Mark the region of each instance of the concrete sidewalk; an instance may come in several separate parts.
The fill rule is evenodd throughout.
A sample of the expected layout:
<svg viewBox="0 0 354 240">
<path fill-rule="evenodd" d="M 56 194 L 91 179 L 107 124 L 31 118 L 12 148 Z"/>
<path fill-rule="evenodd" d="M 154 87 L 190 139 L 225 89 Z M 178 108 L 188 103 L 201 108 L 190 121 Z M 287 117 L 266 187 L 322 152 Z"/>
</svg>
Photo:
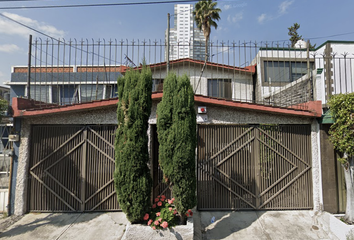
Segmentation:
<svg viewBox="0 0 354 240">
<path fill-rule="evenodd" d="M 77 239 L 94 240 L 101 239 L 114 240 L 121 239 L 128 223 L 124 213 L 120 212 L 111 212 L 109 213 L 62 213 L 42 213 L 38 214 L 32 213 L 26 215 L 12 225 L 5 229 L 1 229 L 0 237 L 1 239 L 22 240 L 29 240 L 34 239 L 38 240 L 51 239 L 58 239 L 62 240 L 67 239 Z M 2 223 L 7 219 L 1 219 Z M 0 225 L 7 225 L 0 223 Z"/>
<path fill-rule="evenodd" d="M 86 239 L 84 240 L 97 239 L 120 240 L 123 236 L 127 239 L 149 239 L 153 240 L 158 239 L 184 239 L 182 236 L 187 236 L 185 239 L 209 240 L 216 239 L 226 239 L 230 240 L 243 239 L 272 239 L 276 240 L 291 239 L 339 239 L 330 232 L 324 231 L 321 227 L 320 221 L 321 216 L 316 214 L 312 211 L 279 211 L 257 212 L 253 211 L 215 212 L 202 212 L 194 211 L 193 220 L 194 235 L 192 238 L 193 230 L 185 235 L 181 231 L 185 231 L 177 228 L 170 230 L 173 234 L 169 234 L 166 229 L 164 232 L 157 232 L 153 235 L 145 231 L 145 229 L 135 225 L 130 225 L 123 212 L 96 213 L 45 213 L 37 214 L 33 213 L 27 214 L 21 217 L 11 217 L 0 220 L 0 238 L 13 240 L 17 239 L 21 240 L 34 239 L 39 240 L 56 239 L 60 240 L 67 239 Z M 146 226 L 148 232 L 153 230 Z M 213 216 L 216 219 L 212 222 Z M 137 232 L 141 234 L 134 234 Z"/>
<path fill-rule="evenodd" d="M 211 240 L 212 239 L 226 239 L 230 240 L 243 239 L 263 239 L 268 240 L 299 239 L 338 239 L 334 235 L 323 230 L 318 223 L 317 218 L 313 211 L 257 211 L 236 211 L 234 212 L 197 212 L 194 221 L 195 231 L 194 233 L 195 239 Z M 212 222 L 213 216 L 215 219 L 213 223 Z M 200 221 L 200 225 L 197 224 L 198 220 Z"/>
</svg>

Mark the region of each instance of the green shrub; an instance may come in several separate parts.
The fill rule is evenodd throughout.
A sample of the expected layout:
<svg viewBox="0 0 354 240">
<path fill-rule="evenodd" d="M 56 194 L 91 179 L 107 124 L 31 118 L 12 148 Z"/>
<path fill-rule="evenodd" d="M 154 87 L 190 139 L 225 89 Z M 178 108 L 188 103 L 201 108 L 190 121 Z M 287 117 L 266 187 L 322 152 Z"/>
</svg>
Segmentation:
<svg viewBox="0 0 354 240">
<path fill-rule="evenodd" d="M 119 100 L 117 109 L 118 127 L 116 132 L 115 149 L 116 167 L 114 176 L 115 186 L 119 203 L 121 208 L 125 213 L 129 221 L 133 223 L 142 221 L 145 213 L 150 209 L 151 201 L 150 202 L 152 182 L 150 171 L 147 165 L 149 159 L 148 150 L 148 138 L 147 133 L 148 125 L 148 121 L 151 111 L 151 106 L 152 76 L 151 71 L 144 66 L 141 72 L 129 70 L 124 77 L 118 78 L 118 94 Z"/>
</svg>

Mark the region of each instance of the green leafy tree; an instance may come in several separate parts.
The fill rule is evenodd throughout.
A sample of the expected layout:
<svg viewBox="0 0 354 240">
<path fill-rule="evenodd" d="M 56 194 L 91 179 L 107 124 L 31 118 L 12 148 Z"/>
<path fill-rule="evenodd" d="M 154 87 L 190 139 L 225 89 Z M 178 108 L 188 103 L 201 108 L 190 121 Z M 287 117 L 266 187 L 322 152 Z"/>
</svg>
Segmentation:
<svg viewBox="0 0 354 240">
<path fill-rule="evenodd" d="M 334 119 L 334 123 L 331 127 L 329 132 L 331 141 L 338 152 L 340 156 L 339 160 L 343 166 L 347 192 L 347 199 L 346 212 L 345 216 L 346 220 L 350 222 L 354 222 L 354 92 L 349 94 L 341 94 L 335 95 L 330 98 L 329 105 L 332 116 Z"/>
<path fill-rule="evenodd" d="M 181 77 L 177 78 L 175 74 L 169 74 L 164 83 L 164 93 L 162 99 L 157 108 L 157 126 L 159 145 L 159 162 L 163 172 L 165 180 L 169 185 L 175 200 L 175 206 L 181 218 L 181 222 L 185 224 L 186 218 L 185 213 L 196 205 L 196 193 L 195 158 L 196 136 L 196 115 L 194 107 L 194 94 L 189 78 L 185 75 Z"/>
<path fill-rule="evenodd" d="M 132 223 L 142 221 L 144 214 L 150 209 L 151 201 L 151 193 L 152 181 L 149 169 L 147 163 L 149 159 L 148 148 L 148 138 L 147 133 L 148 125 L 148 121 L 151 111 L 152 99 L 151 101 L 152 81 L 152 77 L 151 70 L 143 66 L 141 72 L 129 70 L 124 77 L 118 78 L 118 92 L 119 100 L 117 109 L 118 127 L 116 133 L 115 149 L 116 167 L 114 177 L 116 191 L 121 209 L 125 212 L 128 219 Z"/>
<path fill-rule="evenodd" d="M 296 46 L 295 45 L 298 41 L 303 39 L 301 34 L 300 36 L 297 31 L 300 27 L 300 24 L 296 23 L 294 23 L 293 26 L 289 27 L 288 30 L 288 35 L 290 36 L 291 46 L 292 47 Z M 317 46 L 315 45 L 317 44 L 313 45 L 310 43 L 309 44 L 309 49 L 313 49 Z"/>
<path fill-rule="evenodd" d="M 195 6 L 193 13 L 196 24 L 199 29 L 202 30 L 206 41 L 205 54 L 205 61 L 207 61 L 208 55 L 208 48 L 207 48 L 210 35 L 211 31 L 211 27 L 214 27 L 216 30 L 218 26 L 216 22 L 220 20 L 220 16 L 219 13 L 221 13 L 221 9 L 217 7 L 217 2 L 213 2 L 212 0 L 203 0 L 196 3 Z"/>
<path fill-rule="evenodd" d="M 297 31 L 300 27 L 301 26 L 297 23 L 294 23 L 293 26 L 289 27 L 288 30 L 289 30 L 288 34 L 290 37 L 290 39 L 289 39 L 291 42 L 291 47 L 294 47 L 297 42 L 298 41 L 302 39 L 302 35 L 299 35 Z"/>
<path fill-rule="evenodd" d="M 8 102 L 6 100 L 2 99 L 0 99 L 0 123 L 3 116 L 4 116 L 4 112 L 8 110 Z"/>
</svg>

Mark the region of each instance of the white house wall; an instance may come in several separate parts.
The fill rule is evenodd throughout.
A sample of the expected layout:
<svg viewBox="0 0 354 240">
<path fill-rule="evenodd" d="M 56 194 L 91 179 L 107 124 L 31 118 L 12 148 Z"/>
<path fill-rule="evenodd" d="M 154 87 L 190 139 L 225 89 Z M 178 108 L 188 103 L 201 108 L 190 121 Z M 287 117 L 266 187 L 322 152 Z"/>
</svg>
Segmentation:
<svg viewBox="0 0 354 240">
<path fill-rule="evenodd" d="M 289 46 L 276 46 L 269 45 L 268 48 L 278 48 L 273 50 L 260 50 L 256 56 L 251 63 L 252 66 L 256 64 L 257 68 L 257 79 L 256 98 L 258 102 L 262 102 L 264 99 L 269 98 L 270 95 L 274 94 L 274 92 L 278 92 L 282 90 L 282 87 L 278 86 L 273 86 L 268 82 L 266 83 L 263 78 L 263 61 L 269 59 L 276 61 L 291 61 L 307 62 L 307 51 L 303 50 L 289 50 L 288 48 Z"/>
<path fill-rule="evenodd" d="M 317 100 L 322 100 L 323 105 L 327 103 L 326 96 L 330 91 L 330 94 L 349 93 L 354 92 L 354 43 L 329 43 L 324 45 L 320 48 L 315 51 L 316 64 L 316 68 L 320 68 L 324 69 L 324 73 L 322 79 L 321 94 L 322 98 L 317 98 Z M 326 49 L 328 45 L 330 48 L 330 53 L 332 58 L 330 61 L 330 67 L 328 70 L 325 65 Z M 330 71 L 332 81 L 331 85 L 331 89 L 328 89 L 326 78 L 326 71 Z"/>
<path fill-rule="evenodd" d="M 242 72 L 237 70 L 218 68 L 213 68 L 206 66 L 201 78 L 201 68 L 202 66 L 198 64 L 197 66 L 186 64 L 186 66 L 175 68 L 171 67 L 170 72 L 174 73 L 180 76 L 185 74 L 190 77 L 191 85 L 193 86 L 193 90 L 197 90 L 194 93 L 206 96 L 208 95 L 208 79 L 231 79 L 232 95 L 232 100 L 251 102 L 253 95 L 253 88 L 252 77 L 251 73 L 246 72 Z M 165 79 L 166 75 L 166 70 L 152 69 L 153 78 L 158 79 Z"/>
</svg>

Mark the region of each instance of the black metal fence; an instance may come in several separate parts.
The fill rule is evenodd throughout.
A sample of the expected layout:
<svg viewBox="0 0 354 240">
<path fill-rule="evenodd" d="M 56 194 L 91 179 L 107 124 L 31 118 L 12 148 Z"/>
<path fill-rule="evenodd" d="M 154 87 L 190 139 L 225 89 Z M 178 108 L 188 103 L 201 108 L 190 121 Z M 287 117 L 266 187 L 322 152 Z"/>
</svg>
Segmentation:
<svg viewBox="0 0 354 240">
<path fill-rule="evenodd" d="M 167 45 L 166 41 L 148 40 L 87 40 L 59 40 L 49 39 L 43 40 L 39 38 L 31 42 L 30 61 L 28 67 L 15 67 L 12 76 L 11 83 L 21 95 L 26 96 L 41 102 L 45 106 L 49 104 L 72 104 L 117 97 L 117 78 L 123 75 L 128 68 L 138 68 L 144 63 L 150 66 L 153 74 L 153 91 L 159 91 L 163 90 L 163 80 L 167 73 L 167 69 L 180 75 L 187 74 L 190 78 L 196 94 L 238 101 L 285 107 L 296 107 L 307 108 L 302 103 L 314 100 L 321 100 L 325 103 L 328 96 L 342 92 L 350 92 L 354 91 L 353 76 L 354 71 L 353 60 L 350 54 L 343 55 L 327 54 L 320 48 L 312 51 L 304 46 L 293 48 L 286 42 L 211 42 L 208 47 L 207 62 L 194 57 L 196 47 L 193 43 L 170 46 L 170 57 L 175 55 L 171 51 L 178 51 L 178 58 L 167 61 Z M 204 60 L 205 52 L 199 53 Z"/>
</svg>

